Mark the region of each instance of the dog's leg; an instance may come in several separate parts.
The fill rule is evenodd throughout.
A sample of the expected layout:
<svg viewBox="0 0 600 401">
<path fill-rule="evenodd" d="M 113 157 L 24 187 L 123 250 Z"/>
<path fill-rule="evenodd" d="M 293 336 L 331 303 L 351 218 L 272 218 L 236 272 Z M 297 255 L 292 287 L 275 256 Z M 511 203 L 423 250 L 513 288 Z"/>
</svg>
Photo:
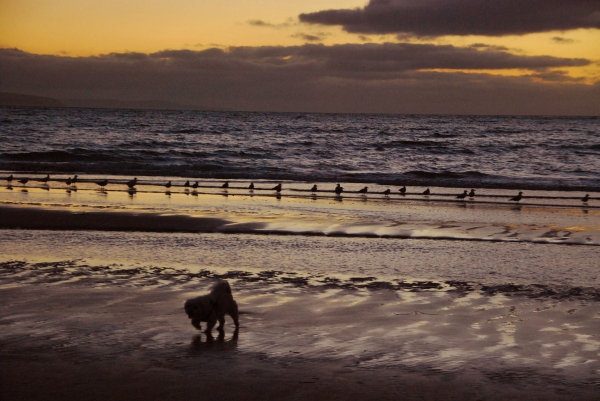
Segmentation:
<svg viewBox="0 0 600 401">
<path fill-rule="evenodd" d="M 210 333 L 212 329 L 215 325 L 217 321 L 217 319 L 215 315 L 214 314 L 208 319 L 207 323 L 207 327 L 205 331 L 205 333 L 210 334 Z"/>
<path fill-rule="evenodd" d="M 229 312 L 229 314 L 234 321 L 235 327 L 238 328 L 239 328 L 239 324 L 238 311 L 237 302 L 236 304 L 234 300 L 233 306 Z"/>
<path fill-rule="evenodd" d="M 224 314 L 219 314 L 218 318 L 219 324 L 219 326 L 217 328 L 218 331 L 223 331 L 223 327 L 225 322 L 225 318 Z"/>
<path fill-rule="evenodd" d="M 202 322 L 197 318 L 193 318 L 191 321 L 191 323 L 196 329 L 201 330 L 201 326 L 200 322 Z"/>
</svg>

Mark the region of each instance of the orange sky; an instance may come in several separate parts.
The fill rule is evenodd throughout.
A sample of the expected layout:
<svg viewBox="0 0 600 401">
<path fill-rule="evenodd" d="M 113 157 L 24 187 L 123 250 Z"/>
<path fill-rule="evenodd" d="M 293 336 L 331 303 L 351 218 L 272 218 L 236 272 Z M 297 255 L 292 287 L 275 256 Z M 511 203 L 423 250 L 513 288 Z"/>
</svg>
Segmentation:
<svg viewBox="0 0 600 401">
<path fill-rule="evenodd" d="M 202 0 L 84 0 L 2 0 L 0 4 L 0 47 L 14 47 L 32 53 L 77 56 L 95 55 L 116 52 L 153 52 L 166 49 L 204 49 L 210 47 L 282 45 L 286 46 L 307 43 L 307 35 L 324 44 L 377 42 L 398 41 L 394 35 L 364 37 L 344 32 L 338 27 L 300 24 L 297 17 L 300 13 L 339 8 L 349 9 L 364 6 L 366 0 L 222 0 L 218 2 Z M 492 37 L 443 37 L 420 42 L 465 46 L 476 43 L 504 46 L 521 55 L 548 55 L 560 57 L 580 57 L 600 61 L 600 30 L 582 30 L 543 33 L 520 36 Z M 596 63 L 590 66 L 567 69 L 572 76 L 583 77 L 590 83 L 600 79 L 600 65 Z M 497 74 L 519 75 L 520 71 L 496 71 Z M 258 20 L 273 26 L 257 26 L 249 22 Z M 555 36 L 566 40 L 557 42 Z"/>
</svg>

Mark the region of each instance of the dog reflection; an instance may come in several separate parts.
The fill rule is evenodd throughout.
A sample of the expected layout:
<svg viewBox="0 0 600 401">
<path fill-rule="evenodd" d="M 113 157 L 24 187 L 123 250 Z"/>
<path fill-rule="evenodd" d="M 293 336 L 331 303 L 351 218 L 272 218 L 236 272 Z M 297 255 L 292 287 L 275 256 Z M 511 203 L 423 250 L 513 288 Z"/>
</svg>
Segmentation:
<svg viewBox="0 0 600 401">
<path fill-rule="evenodd" d="M 198 334 L 192 337 L 190 348 L 191 352 L 202 352 L 210 349 L 227 350 L 233 350 L 237 348 L 237 345 L 239 333 L 239 329 L 236 328 L 231 338 L 225 340 L 225 333 L 220 331 L 216 338 L 209 333 L 202 334 Z"/>
</svg>

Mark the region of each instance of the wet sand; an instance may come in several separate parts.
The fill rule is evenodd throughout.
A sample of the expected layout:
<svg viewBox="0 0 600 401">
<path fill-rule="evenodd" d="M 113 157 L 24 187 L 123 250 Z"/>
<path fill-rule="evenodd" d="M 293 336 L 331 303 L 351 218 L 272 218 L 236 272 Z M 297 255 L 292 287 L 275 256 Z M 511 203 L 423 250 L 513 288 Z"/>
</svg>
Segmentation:
<svg viewBox="0 0 600 401">
<path fill-rule="evenodd" d="M 596 400 L 600 387 L 600 338 L 600 305 L 578 300 L 533 300 L 523 297 L 462 295 L 444 292 L 372 290 L 330 290 L 232 281 L 234 294 L 241 307 L 241 326 L 237 334 L 229 317 L 224 338 L 210 338 L 194 329 L 181 309 L 185 299 L 205 291 L 215 280 L 202 279 L 176 285 L 161 283 L 118 286 L 99 280 L 81 279 L 56 283 L 49 280 L 26 284 L 4 277 L 1 282 L 0 335 L 2 346 L 1 371 L 3 400 L 116 399 L 269 399 L 325 399 L 488 400 Z"/>
</svg>

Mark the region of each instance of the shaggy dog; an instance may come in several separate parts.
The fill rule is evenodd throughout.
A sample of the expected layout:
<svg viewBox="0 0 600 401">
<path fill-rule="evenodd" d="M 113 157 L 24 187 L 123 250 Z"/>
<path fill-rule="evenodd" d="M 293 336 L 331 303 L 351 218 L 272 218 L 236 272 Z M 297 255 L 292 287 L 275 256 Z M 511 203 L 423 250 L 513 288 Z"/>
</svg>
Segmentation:
<svg viewBox="0 0 600 401">
<path fill-rule="evenodd" d="M 199 330 L 201 329 L 200 322 L 207 322 L 207 327 L 205 331 L 208 335 L 218 320 L 219 324 L 217 330 L 222 331 L 225 320 L 225 315 L 228 314 L 233 320 L 237 329 L 239 327 L 238 314 L 238 307 L 232 296 L 231 289 L 227 281 L 223 280 L 214 285 L 210 293 L 206 295 L 200 296 L 186 301 L 184 307 L 186 313 L 191 320 L 192 325 Z"/>
</svg>

